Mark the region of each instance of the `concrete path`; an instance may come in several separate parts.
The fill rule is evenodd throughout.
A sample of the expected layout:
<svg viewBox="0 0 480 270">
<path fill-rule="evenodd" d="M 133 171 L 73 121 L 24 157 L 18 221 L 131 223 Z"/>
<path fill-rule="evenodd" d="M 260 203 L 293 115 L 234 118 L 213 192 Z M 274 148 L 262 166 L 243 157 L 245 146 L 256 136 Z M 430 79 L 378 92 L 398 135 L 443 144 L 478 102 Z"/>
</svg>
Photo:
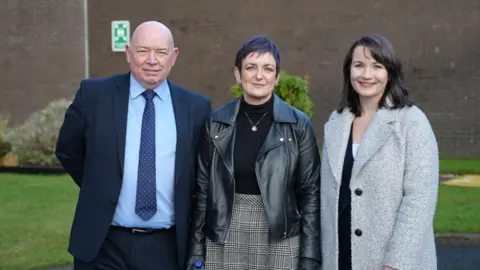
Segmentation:
<svg viewBox="0 0 480 270">
<path fill-rule="evenodd" d="M 480 270 L 480 234 L 437 234 L 437 252 L 438 270 Z M 73 266 L 61 266 L 57 267 L 44 269 L 34 269 L 37 270 L 73 270 Z"/>
<path fill-rule="evenodd" d="M 437 254 L 438 270 L 480 270 L 480 246 L 476 246 L 462 245 L 458 246 L 444 245 L 437 245 Z"/>
</svg>

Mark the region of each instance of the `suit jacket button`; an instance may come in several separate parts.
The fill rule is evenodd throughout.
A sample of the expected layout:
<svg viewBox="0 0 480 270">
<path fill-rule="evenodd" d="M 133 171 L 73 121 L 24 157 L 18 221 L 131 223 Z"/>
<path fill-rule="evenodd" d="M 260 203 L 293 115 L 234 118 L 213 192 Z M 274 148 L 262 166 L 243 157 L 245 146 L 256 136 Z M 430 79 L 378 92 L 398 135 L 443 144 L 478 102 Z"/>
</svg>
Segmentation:
<svg viewBox="0 0 480 270">
<path fill-rule="evenodd" d="M 363 190 L 359 188 L 358 187 L 355 191 L 355 193 L 357 196 L 361 196 L 363 194 Z"/>
<path fill-rule="evenodd" d="M 361 236 L 362 235 L 362 231 L 360 229 L 356 229 L 355 231 L 355 235 L 357 236 Z"/>
</svg>

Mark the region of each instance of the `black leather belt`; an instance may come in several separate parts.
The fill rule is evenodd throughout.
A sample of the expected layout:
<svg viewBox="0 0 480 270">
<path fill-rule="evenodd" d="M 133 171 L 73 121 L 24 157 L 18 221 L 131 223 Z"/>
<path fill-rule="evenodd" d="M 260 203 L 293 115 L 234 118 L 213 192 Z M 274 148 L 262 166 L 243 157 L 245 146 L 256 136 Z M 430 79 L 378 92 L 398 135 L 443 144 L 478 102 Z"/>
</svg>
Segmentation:
<svg viewBox="0 0 480 270">
<path fill-rule="evenodd" d="M 121 230 L 126 231 L 133 234 L 151 234 L 159 232 L 165 232 L 170 230 L 174 227 L 168 228 L 157 229 L 145 228 L 131 228 L 116 226 L 111 226 L 112 228 Z"/>
</svg>

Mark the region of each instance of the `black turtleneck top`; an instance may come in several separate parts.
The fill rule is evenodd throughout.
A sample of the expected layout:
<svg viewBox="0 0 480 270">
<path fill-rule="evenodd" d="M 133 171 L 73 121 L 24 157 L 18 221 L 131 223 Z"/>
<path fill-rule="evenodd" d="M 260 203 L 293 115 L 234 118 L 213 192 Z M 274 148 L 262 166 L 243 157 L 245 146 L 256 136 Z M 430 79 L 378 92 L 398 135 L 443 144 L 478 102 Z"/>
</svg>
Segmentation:
<svg viewBox="0 0 480 270">
<path fill-rule="evenodd" d="M 260 194 L 254 166 L 260 148 L 268 132 L 273 121 L 273 102 L 274 100 L 273 95 L 266 103 L 258 105 L 250 105 L 242 97 L 236 121 L 236 133 L 234 153 L 234 162 L 235 192 L 245 194 Z M 257 131 L 252 131 L 252 125 L 256 125 Z"/>
</svg>

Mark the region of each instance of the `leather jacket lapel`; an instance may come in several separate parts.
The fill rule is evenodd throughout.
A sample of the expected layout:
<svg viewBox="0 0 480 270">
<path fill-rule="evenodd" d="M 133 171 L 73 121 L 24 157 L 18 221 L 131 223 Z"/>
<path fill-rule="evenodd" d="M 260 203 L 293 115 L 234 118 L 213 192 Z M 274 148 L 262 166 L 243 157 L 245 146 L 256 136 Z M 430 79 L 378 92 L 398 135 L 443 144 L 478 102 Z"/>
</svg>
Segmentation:
<svg viewBox="0 0 480 270">
<path fill-rule="evenodd" d="M 241 97 L 232 101 L 215 113 L 212 121 L 215 122 L 225 124 L 223 125 L 214 125 L 219 127 L 211 132 L 211 138 L 223 161 L 226 167 L 233 176 L 234 174 L 234 166 L 233 157 L 235 141 L 236 124 L 236 120 L 240 104 Z M 274 94 L 274 120 L 261 147 L 260 148 L 257 156 L 257 160 L 271 150 L 281 145 L 289 139 L 284 136 L 286 135 L 281 131 L 281 123 L 296 123 L 297 120 L 286 103 Z"/>
<path fill-rule="evenodd" d="M 222 130 L 218 133 L 212 135 L 212 140 L 216 149 L 217 149 L 228 171 L 234 176 L 234 172 L 233 157 L 234 152 L 235 130 L 236 130 L 235 125 L 232 125 Z"/>
<path fill-rule="evenodd" d="M 281 132 L 279 124 L 275 122 L 273 122 L 262 145 L 259 150 L 257 157 L 257 163 L 260 157 L 261 157 L 269 151 L 279 146 L 284 143 L 286 139 L 283 133 Z"/>
</svg>

